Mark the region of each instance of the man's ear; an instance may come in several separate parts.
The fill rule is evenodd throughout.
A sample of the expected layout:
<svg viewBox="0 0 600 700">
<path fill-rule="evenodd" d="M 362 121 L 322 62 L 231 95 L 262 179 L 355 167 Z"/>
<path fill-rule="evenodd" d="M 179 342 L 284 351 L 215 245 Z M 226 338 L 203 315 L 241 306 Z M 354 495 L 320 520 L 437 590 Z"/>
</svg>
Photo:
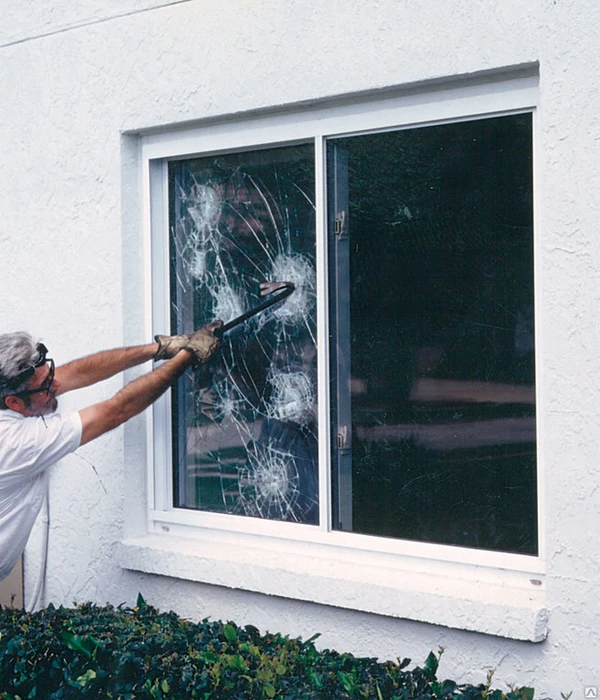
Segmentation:
<svg viewBox="0 0 600 700">
<path fill-rule="evenodd" d="M 25 408 L 26 408 L 25 403 L 22 398 L 14 395 L 10 395 L 5 397 L 4 401 L 7 408 L 19 413 L 22 413 Z"/>
</svg>

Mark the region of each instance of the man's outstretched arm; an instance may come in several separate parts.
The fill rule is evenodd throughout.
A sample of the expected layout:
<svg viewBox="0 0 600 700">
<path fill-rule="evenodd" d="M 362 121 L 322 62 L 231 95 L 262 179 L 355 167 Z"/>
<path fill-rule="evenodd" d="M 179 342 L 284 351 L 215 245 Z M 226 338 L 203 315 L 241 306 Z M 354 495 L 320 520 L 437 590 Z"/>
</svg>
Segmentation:
<svg viewBox="0 0 600 700">
<path fill-rule="evenodd" d="M 190 352 L 183 350 L 170 360 L 153 371 L 133 381 L 108 400 L 88 407 L 79 412 L 82 423 L 82 431 L 81 446 L 86 443 L 126 422 L 156 401 L 186 369 L 194 363 L 194 355 Z"/>
<path fill-rule="evenodd" d="M 196 362 L 207 362 L 218 349 L 220 341 L 214 334 L 215 329 L 222 325 L 220 321 L 205 325 L 192 336 L 186 349 L 182 350 L 164 364 L 145 375 L 134 380 L 111 398 L 107 400 L 83 409 L 79 413 L 82 423 L 82 445 L 119 426 L 141 412 L 159 398 L 187 368 Z"/>
<path fill-rule="evenodd" d="M 158 350 L 158 342 L 144 345 L 106 350 L 81 358 L 72 361 L 56 368 L 55 376 L 60 385 L 57 393 L 58 395 L 77 389 L 89 386 L 109 378 L 128 369 L 143 363 L 153 358 Z"/>
</svg>

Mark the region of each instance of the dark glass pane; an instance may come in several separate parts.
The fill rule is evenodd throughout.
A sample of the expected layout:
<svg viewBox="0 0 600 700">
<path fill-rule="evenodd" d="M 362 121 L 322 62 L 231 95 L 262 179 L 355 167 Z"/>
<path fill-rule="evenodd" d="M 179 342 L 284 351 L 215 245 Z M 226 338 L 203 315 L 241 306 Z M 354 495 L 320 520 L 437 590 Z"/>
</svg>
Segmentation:
<svg viewBox="0 0 600 700">
<path fill-rule="evenodd" d="M 330 187 L 347 194 L 347 248 L 331 233 L 332 280 L 349 275 L 350 296 L 345 308 L 332 284 L 332 327 L 338 331 L 332 371 L 338 388 L 348 386 L 351 426 L 342 425 L 344 388 L 334 408 L 334 527 L 374 535 L 530 554 L 537 554 L 536 465 L 534 364 L 532 152 L 531 114 L 522 114 L 331 140 L 328 153 Z M 330 221 L 345 207 L 341 194 L 330 212 Z M 348 476 L 344 477 L 343 459 L 349 459 Z M 348 341 L 340 328 L 349 323 Z M 347 428 L 348 444 L 338 433 Z"/>
<path fill-rule="evenodd" d="M 295 283 L 294 294 L 224 335 L 221 354 L 208 365 L 185 375 L 173 394 L 174 506 L 307 523 L 317 523 L 316 400 L 314 174 L 314 150 L 311 144 L 236 154 L 176 161 L 169 164 L 172 325 L 173 333 L 188 333 L 214 318 L 227 322 L 261 302 L 259 283 L 281 281 Z"/>
</svg>

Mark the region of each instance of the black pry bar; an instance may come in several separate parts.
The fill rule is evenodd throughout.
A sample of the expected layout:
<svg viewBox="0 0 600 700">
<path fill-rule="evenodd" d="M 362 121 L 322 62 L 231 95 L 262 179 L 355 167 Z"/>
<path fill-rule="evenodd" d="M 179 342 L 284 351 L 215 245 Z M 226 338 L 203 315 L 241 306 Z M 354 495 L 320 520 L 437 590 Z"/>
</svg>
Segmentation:
<svg viewBox="0 0 600 700">
<path fill-rule="evenodd" d="M 214 335 L 220 338 L 223 334 L 252 317 L 291 295 L 295 289 L 295 285 L 290 282 L 285 283 L 281 283 L 281 286 L 269 294 L 269 298 L 235 318 L 222 325 L 214 331 Z"/>
</svg>

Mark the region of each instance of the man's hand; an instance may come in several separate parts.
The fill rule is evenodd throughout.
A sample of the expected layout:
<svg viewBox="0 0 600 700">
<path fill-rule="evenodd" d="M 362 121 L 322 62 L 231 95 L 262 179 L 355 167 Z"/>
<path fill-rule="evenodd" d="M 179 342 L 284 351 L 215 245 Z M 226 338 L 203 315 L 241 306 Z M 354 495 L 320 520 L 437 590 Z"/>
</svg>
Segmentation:
<svg viewBox="0 0 600 700">
<path fill-rule="evenodd" d="M 178 335 L 172 336 L 160 335 L 156 335 L 155 340 L 160 345 L 154 357 L 154 361 L 171 359 L 173 357 L 181 350 L 187 347 L 190 341 L 190 335 Z"/>
<path fill-rule="evenodd" d="M 203 363 L 207 362 L 217 351 L 220 346 L 220 339 L 214 334 L 215 330 L 223 325 L 223 321 L 215 321 L 202 327 L 193 334 L 184 348 L 194 354 L 198 362 Z"/>
</svg>

